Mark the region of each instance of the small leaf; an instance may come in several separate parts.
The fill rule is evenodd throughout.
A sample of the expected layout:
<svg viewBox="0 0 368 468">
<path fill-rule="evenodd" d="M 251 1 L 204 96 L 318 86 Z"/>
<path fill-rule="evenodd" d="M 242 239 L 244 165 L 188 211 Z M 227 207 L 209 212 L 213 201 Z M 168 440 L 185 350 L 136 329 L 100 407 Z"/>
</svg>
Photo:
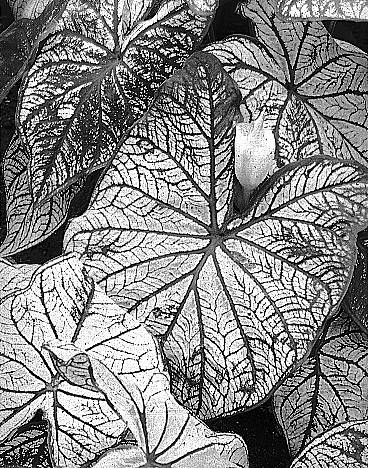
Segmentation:
<svg viewBox="0 0 368 468">
<path fill-rule="evenodd" d="M 368 4 L 367 0 L 323 0 L 318 2 L 311 0 L 277 0 L 277 14 L 286 20 L 336 20 L 359 21 L 368 21 Z"/>
<path fill-rule="evenodd" d="M 42 205 L 35 204 L 31 196 L 28 168 L 29 160 L 19 138 L 14 136 L 4 157 L 3 166 L 4 181 L 6 197 L 7 225 L 7 234 L 0 248 L 0 256 L 10 256 L 41 242 L 59 228 L 66 219 L 71 199 L 77 190 L 76 186 L 56 195 Z"/>
<path fill-rule="evenodd" d="M 205 425 L 178 404 L 169 392 L 169 381 L 166 375 L 157 369 L 145 376 L 145 383 L 136 381 L 133 375 L 120 375 L 118 379 L 101 360 L 93 358 L 90 353 L 84 354 L 74 347 L 57 343 L 46 348 L 55 356 L 72 379 L 79 382 L 82 375 L 84 381 L 93 383 L 105 396 L 118 415 L 128 422 L 129 426 L 137 441 L 137 446 L 130 445 L 114 450 L 103 456 L 96 466 L 100 467 L 117 465 L 128 468 L 139 468 L 145 466 L 159 466 L 177 468 L 201 468 L 205 466 L 214 466 L 218 468 L 248 468 L 247 448 L 241 438 L 231 434 L 216 434 Z"/>
<path fill-rule="evenodd" d="M 39 421 L 30 423 L 23 426 L 19 429 L 6 441 L 0 444 L 0 466 L 9 467 L 13 467 L 18 466 L 22 468 L 51 468 L 51 464 L 48 453 L 47 442 L 47 425 L 46 421 Z"/>
<path fill-rule="evenodd" d="M 366 108 L 368 97 L 368 82 L 367 78 L 368 55 L 357 49 L 341 47 L 341 42 L 337 43 L 328 33 L 322 23 L 283 22 L 276 17 L 270 2 L 259 0 L 251 0 L 240 5 L 240 12 L 255 22 L 257 39 L 241 36 L 235 36 L 208 46 L 205 50 L 219 58 L 228 73 L 232 76 L 239 86 L 242 94 L 242 102 L 251 123 L 263 113 L 266 127 L 273 131 L 276 144 L 275 158 L 278 167 L 293 161 L 320 154 L 341 158 L 354 159 L 366 165 L 368 160 L 368 120 Z"/>
<path fill-rule="evenodd" d="M 200 42 L 206 31 L 210 20 L 193 15 L 184 0 L 165 0 L 152 18 L 145 19 L 153 5 L 154 1 L 130 2 L 103 2 L 99 5 L 80 0 L 71 0 L 59 24 L 60 31 L 47 41 L 24 82 L 20 97 L 19 120 L 21 135 L 31 156 L 30 172 L 32 194 L 36 200 L 42 200 L 65 188 L 83 175 L 103 166 L 114 152 L 118 142 L 124 133 L 145 111 L 159 85 L 177 69 Z"/>
<path fill-rule="evenodd" d="M 214 15 L 218 6 L 218 0 L 187 0 L 188 5 L 191 10 L 192 10 L 194 14 L 205 17 Z"/>
<path fill-rule="evenodd" d="M 275 408 L 278 419 L 283 428 L 287 438 L 292 455 L 299 453 L 312 439 L 341 422 L 368 418 L 368 341 L 366 337 L 347 315 L 343 314 L 331 320 L 318 341 L 311 357 L 293 374 L 287 379 L 275 393 Z"/>
<path fill-rule="evenodd" d="M 291 468 L 362 468 L 368 466 L 368 453 L 367 449 L 368 441 L 368 420 L 366 419 L 361 421 L 344 423 L 337 426 L 313 440 L 293 463 Z"/>
<path fill-rule="evenodd" d="M 45 39 L 55 28 L 55 22 L 63 12 L 68 0 L 53 0 L 41 15 L 32 20 L 28 19 L 19 20 L 12 23 L 5 31 L 0 34 L 0 103 L 6 96 L 9 91 L 20 78 L 34 59 L 35 54 L 41 41 Z"/>
<path fill-rule="evenodd" d="M 234 121 L 238 118 L 239 93 L 235 84 L 212 55 L 197 52 L 188 60 L 184 69 L 165 82 L 148 113 L 131 128 L 95 191 L 89 208 L 84 215 L 71 221 L 65 235 L 65 251 L 79 254 L 87 270 L 105 292 L 158 336 L 169 364 L 173 393 L 178 400 L 204 418 L 216 417 L 255 405 L 267 398 L 279 382 L 308 352 L 327 316 L 335 311 L 348 285 L 356 253 L 356 232 L 368 223 L 368 175 L 366 169 L 355 162 L 316 158 L 293 164 L 273 176 L 254 200 L 254 204 L 243 217 L 232 218 Z"/>
</svg>

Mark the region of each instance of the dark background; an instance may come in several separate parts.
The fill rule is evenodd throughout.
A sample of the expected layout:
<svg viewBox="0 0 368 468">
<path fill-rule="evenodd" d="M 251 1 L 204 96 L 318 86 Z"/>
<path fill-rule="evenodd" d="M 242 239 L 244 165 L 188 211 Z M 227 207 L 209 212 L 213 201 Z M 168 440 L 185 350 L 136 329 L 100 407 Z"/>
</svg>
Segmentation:
<svg viewBox="0 0 368 468">
<path fill-rule="evenodd" d="M 272 400 L 255 409 L 236 416 L 219 419 L 208 423 L 213 430 L 235 432 L 243 437 L 248 446 L 250 461 L 250 468 L 286 468 L 290 466 L 290 460 L 285 439 L 272 411 Z M 208 43 L 236 33 L 251 34 L 252 28 L 250 24 L 235 13 L 236 1 L 225 1 L 219 8 L 217 14 L 206 39 Z M 41 244 L 19 254 L 14 257 L 16 261 L 27 263 L 42 263 L 61 253 L 62 239 L 64 230 L 64 226 Z M 350 42 L 368 52 L 368 28 L 367 23 L 355 23 L 339 21 L 337 22 L 326 22 L 326 26 L 334 36 Z M 16 86 L 10 92 L 5 100 L 0 105 L 0 161 L 14 131 L 14 120 L 17 98 L 18 87 Z M 76 198 L 70 210 L 71 216 L 75 216 L 83 212 L 87 205 L 93 187 L 98 177 L 98 173 L 89 177 L 85 188 Z M 13 18 L 5 0 L 0 0 L 0 32 L 7 28 L 12 22 Z M 5 209 L 3 183 L 0 179 L 0 242 L 5 234 Z"/>
</svg>

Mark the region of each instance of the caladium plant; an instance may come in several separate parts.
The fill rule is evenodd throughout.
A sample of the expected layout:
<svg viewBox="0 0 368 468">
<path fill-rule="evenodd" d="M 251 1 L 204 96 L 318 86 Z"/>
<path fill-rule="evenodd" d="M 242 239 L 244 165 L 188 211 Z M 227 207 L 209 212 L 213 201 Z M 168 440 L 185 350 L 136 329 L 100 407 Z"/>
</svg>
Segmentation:
<svg viewBox="0 0 368 468">
<path fill-rule="evenodd" d="M 289 167 L 277 174 L 266 189 L 258 194 L 251 209 L 242 217 L 234 217 L 231 210 L 234 164 L 233 156 L 234 126 L 240 97 L 234 82 L 223 71 L 218 61 L 209 54 L 197 53 L 188 60 L 185 67 L 164 84 L 148 113 L 131 129 L 97 188 L 87 213 L 72 222 L 66 232 L 65 249 L 79 254 L 88 271 L 112 298 L 159 336 L 165 354 L 169 361 L 173 390 L 176 397 L 203 417 L 212 418 L 260 403 L 296 363 L 304 357 L 328 314 L 335 310 L 347 286 L 355 256 L 355 234 L 366 222 L 368 204 L 366 171 L 361 165 L 329 159 L 310 159 Z"/>
<path fill-rule="evenodd" d="M 332 8 L 321 2 L 314 22 L 288 21 L 286 12 L 280 20 L 281 1 L 251 0 L 239 4 L 240 34 L 223 39 L 216 30 L 227 5 L 219 8 L 216 0 L 126 0 L 103 3 L 98 0 L 9 1 L 17 20 L 0 37 L 2 99 L 21 77 L 16 118 L 17 128 L 2 161 L 6 233 L 0 251 L 0 282 L 0 465 L 27 468 L 201 468 L 212 465 L 221 468 L 289 467 L 288 461 L 261 460 L 257 438 L 249 437 L 250 459 L 243 438 L 228 432 L 228 416 L 236 414 L 235 432 L 248 436 L 241 426 L 256 413 L 246 411 L 260 405 L 271 418 L 271 394 L 280 428 L 268 433 L 283 434 L 295 467 L 365 466 L 368 415 L 367 330 L 368 307 L 366 237 L 368 222 L 367 117 L 367 55 L 360 49 L 332 38 L 321 22 Z M 64 254 L 41 265 L 21 263 L 47 238 L 63 225 L 57 236 L 64 234 Z M 73 219 L 73 197 L 85 188 L 86 175 L 106 165 L 85 214 Z M 287 6 L 308 16 L 308 3 L 290 1 Z M 8 46 L 15 37 L 17 53 L 10 63 Z"/>
</svg>

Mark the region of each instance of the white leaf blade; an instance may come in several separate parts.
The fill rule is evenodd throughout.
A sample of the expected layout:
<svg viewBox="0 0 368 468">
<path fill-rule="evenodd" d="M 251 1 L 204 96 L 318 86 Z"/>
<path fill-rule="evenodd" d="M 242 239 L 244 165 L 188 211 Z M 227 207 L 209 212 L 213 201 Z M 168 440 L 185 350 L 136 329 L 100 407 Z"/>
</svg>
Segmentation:
<svg viewBox="0 0 368 468">
<path fill-rule="evenodd" d="M 319 20 L 317 21 L 326 20 L 364 21 L 368 21 L 368 4 L 366 0 L 324 0 L 319 2 L 315 2 L 308 0 L 278 0 L 276 3 L 277 13 L 283 20 L 302 20 Z"/>
<path fill-rule="evenodd" d="M 234 119 L 237 115 L 237 90 L 216 61 L 207 54 L 198 53 L 189 60 L 184 71 L 168 81 L 145 117 L 132 128 L 95 192 L 89 210 L 71 223 L 65 237 L 65 250 L 76 252 L 98 284 L 126 310 L 147 326 L 159 337 L 170 366 L 173 394 L 184 404 L 203 417 L 215 417 L 260 403 L 270 394 L 284 376 L 306 356 L 328 315 L 336 310 L 349 282 L 355 259 L 355 239 L 357 231 L 364 228 L 368 218 L 366 169 L 355 162 L 319 157 L 292 164 L 271 178 L 270 183 L 254 200 L 254 205 L 244 217 L 230 221 L 231 210 L 233 159 L 232 151 Z M 204 91 L 208 83 L 214 83 L 213 110 L 229 118 L 217 121 L 207 140 L 215 137 L 217 144 L 213 153 L 186 136 L 177 122 L 177 111 L 170 117 L 167 108 L 177 109 L 178 95 L 186 104 L 188 113 L 195 114 L 192 85 Z M 167 221 L 162 215 L 162 206 L 185 215 L 186 223 L 178 224 L 178 237 L 190 246 L 202 240 L 201 249 L 175 255 L 163 239 Z M 116 230 L 116 218 L 123 219 L 128 232 L 130 223 L 135 237 L 137 207 L 128 204 L 126 184 L 148 210 L 144 212 L 147 234 L 139 238 L 139 245 L 134 246 L 129 236 Z M 145 146 L 147 153 L 134 144 L 139 136 L 144 141 L 156 138 L 155 145 L 165 150 L 167 164 L 159 151 L 160 169 L 154 168 L 151 145 Z M 202 98 L 202 105 L 209 102 L 212 91 L 210 87 Z M 182 139 L 188 140 L 187 156 L 182 151 Z M 192 192 L 203 192 L 194 206 Z M 197 74 L 198 82 L 186 81 L 186 77 Z M 185 181 L 180 192 L 173 180 Z M 178 91 L 184 82 L 188 87 L 181 96 Z M 155 256 L 155 239 L 162 248 Z M 218 83 L 222 83 L 222 92 L 218 93 Z M 199 125 L 192 124 L 195 135 Z M 181 120 L 186 116 L 184 105 Z M 175 135 L 176 124 L 181 130 Z M 166 150 L 169 140 L 172 150 Z M 181 269 L 183 258 L 186 266 Z"/>
<path fill-rule="evenodd" d="M 29 161 L 23 149 L 19 138 L 15 137 L 11 142 L 7 151 L 4 157 L 3 165 L 6 199 L 7 221 L 7 234 L 3 242 L 0 247 L 0 256 L 9 256 L 31 247 L 41 242 L 48 237 L 60 227 L 66 219 L 71 199 L 76 189 L 72 188 L 53 197 L 47 202 L 40 206 L 36 205 L 33 200 L 29 187 L 28 170 L 28 165 Z"/>
<path fill-rule="evenodd" d="M 366 165 L 367 161 L 368 147 L 366 143 L 367 119 L 365 110 L 368 90 L 367 82 L 365 78 L 368 60 L 367 54 L 356 49 L 343 47 L 330 36 L 322 23 L 283 22 L 276 17 L 271 3 L 253 0 L 240 6 L 241 13 L 255 22 L 257 39 L 235 36 L 209 46 L 205 50 L 216 55 L 239 86 L 242 93 L 244 107 L 251 122 L 263 112 L 265 116 L 265 126 L 273 131 L 276 142 L 275 161 L 278 167 L 290 162 L 309 156 L 323 154 L 340 158 L 354 159 Z"/>
<path fill-rule="evenodd" d="M 355 422 L 350 422 L 338 425 L 315 439 L 309 444 L 292 464 L 291 468 L 329 468 L 334 465 L 337 468 L 360 468 L 368 465 L 368 460 L 367 452 L 368 424 L 367 419 Z"/>
<path fill-rule="evenodd" d="M 111 156 L 124 133 L 145 111 L 159 85 L 179 67 L 205 34 L 209 21 L 194 15 L 190 12 L 184 0 L 167 0 L 152 18 L 139 22 L 152 5 L 148 2 L 135 2 L 137 10 L 132 11 L 135 24 L 126 18 L 131 29 L 119 34 L 121 28 L 125 30 L 121 22 L 126 11 L 123 3 L 108 3 L 102 7 L 90 5 L 83 0 L 75 0 L 68 5 L 60 23 L 60 31 L 48 40 L 27 76 L 23 86 L 19 113 L 20 131 L 30 153 L 32 163 L 30 169 L 33 197 L 43 200 L 66 187 L 78 178 L 104 165 Z"/>
<path fill-rule="evenodd" d="M 341 314 L 331 321 L 320 339 L 318 347 L 312 357 L 279 387 L 275 394 L 275 408 L 278 419 L 285 432 L 293 456 L 303 450 L 308 442 L 320 434 L 328 430 L 337 423 L 362 419 L 368 417 L 368 374 L 367 370 L 368 354 L 368 348 L 364 334 L 355 326 L 347 316 Z"/>
</svg>

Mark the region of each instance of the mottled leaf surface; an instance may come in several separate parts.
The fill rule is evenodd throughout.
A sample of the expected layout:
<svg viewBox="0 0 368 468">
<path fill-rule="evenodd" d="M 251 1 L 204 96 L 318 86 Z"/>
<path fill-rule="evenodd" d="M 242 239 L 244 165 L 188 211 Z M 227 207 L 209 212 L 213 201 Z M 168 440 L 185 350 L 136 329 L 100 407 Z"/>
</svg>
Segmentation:
<svg viewBox="0 0 368 468">
<path fill-rule="evenodd" d="M 361 420 L 363 421 L 345 423 L 337 426 L 313 440 L 293 463 L 291 468 L 366 468 L 368 465 L 368 420 Z"/>
<path fill-rule="evenodd" d="M 259 0 L 250 0 L 246 5 L 241 3 L 240 8 L 243 15 L 250 18 L 255 23 L 257 39 L 235 36 L 206 47 L 207 51 L 213 53 L 220 59 L 226 70 L 235 80 L 241 89 L 243 101 L 243 114 L 247 122 L 256 119 L 263 111 L 265 115 L 265 126 L 272 129 L 276 140 L 275 163 L 279 167 L 289 162 L 320 154 L 325 154 L 333 157 L 354 159 L 367 165 L 368 153 L 368 94 L 368 82 L 367 78 L 368 56 L 357 49 L 341 47 L 328 33 L 322 23 L 283 22 L 277 18 L 270 2 Z"/>
<path fill-rule="evenodd" d="M 47 437 L 47 421 L 31 422 L 25 425 L 20 428 L 5 441 L 0 444 L 0 466 L 4 467 L 37 468 L 51 468 L 51 462 L 48 454 Z"/>
<path fill-rule="evenodd" d="M 33 19 L 38 17 L 43 11 L 48 4 L 51 3 L 51 0 L 7 0 L 10 7 L 15 18 L 16 19 L 20 19 L 24 18 Z"/>
<path fill-rule="evenodd" d="M 136 379 L 140 378 L 141 373 L 148 376 L 151 369 L 161 369 L 162 365 L 157 349 L 157 344 L 150 335 L 129 316 L 123 314 L 120 308 L 94 287 L 94 283 L 86 275 L 79 262 L 72 255 L 52 261 L 34 272 L 26 289 L 15 292 L 12 282 L 9 295 L 4 286 L 0 306 L 1 325 L 0 332 L 0 440 L 4 440 L 19 426 L 29 421 L 37 410 L 41 409 L 50 424 L 50 451 L 57 466 L 68 467 L 78 467 L 93 459 L 106 449 L 116 444 L 127 425 L 111 408 L 104 397 L 93 388 L 83 388 L 67 381 L 64 374 L 58 371 L 44 347 L 48 343 L 57 340 L 69 341 L 96 358 L 102 357 L 110 370 L 119 374 L 133 374 Z M 9 271 L 9 262 L 1 262 L 5 269 Z"/>
<path fill-rule="evenodd" d="M 70 380 L 80 384 L 81 375 L 85 382 L 90 382 L 105 395 L 111 406 L 128 424 L 136 439 L 137 445 L 129 444 L 108 453 L 97 463 L 97 467 L 110 467 L 116 464 L 128 468 L 139 468 L 145 466 L 160 466 L 176 468 L 198 468 L 206 466 L 214 466 L 218 468 L 248 468 L 247 448 L 241 438 L 235 435 L 214 433 L 203 423 L 178 404 L 170 393 L 169 378 L 157 369 L 139 381 L 134 379 L 134 375 L 119 375 L 119 379 L 100 359 L 93 358 L 90 353 L 82 353 L 78 348 L 62 343 L 55 343 L 47 348 L 58 360 L 61 370 L 66 372 Z"/>
<path fill-rule="evenodd" d="M 310 358 L 293 374 L 287 379 L 275 393 L 275 408 L 277 417 L 284 430 L 292 455 L 298 454 L 316 436 L 330 429 L 336 424 L 348 421 L 368 418 L 368 339 L 348 315 L 341 314 L 335 318 L 331 319 L 317 343 Z"/>
<path fill-rule="evenodd" d="M 368 4 L 367 0 L 321 0 L 317 1 L 311 0 L 279 0 L 276 2 L 278 15 L 286 20 L 329 20 L 368 21 Z"/>
<path fill-rule="evenodd" d="M 348 290 L 344 298 L 344 307 L 346 310 L 362 329 L 368 335 L 368 230 L 364 230 L 359 234 L 357 242 L 358 251 L 354 273 Z"/>
<path fill-rule="evenodd" d="M 22 19 L 14 22 L 4 31 L 0 35 L 0 104 L 9 91 L 25 72 L 27 68 L 33 61 L 40 42 L 55 30 L 55 22 L 62 13 L 68 0 L 53 0 L 41 15 L 34 19 Z"/>
<path fill-rule="evenodd" d="M 244 217 L 232 218 L 234 120 L 238 117 L 239 90 L 212 55 L 198 52 L 190 58 L 183 69 L 164 84 L 149 112 L 131 129 L 96 190 L 86 213 L 70 223 L 65 236 L 65 250 L 79 255 L 88 271 L 104 291 L 158 336 L 169 363 L 173 392 L 177 399 L 205 418 L 218 416 L 257 404 L 269 395 L 282 377 L 305 355 L 328 314 L 335 310 L 348 284 L 354 263 L 356 232 L 367 223 L 368 183 L 366 168 L 354 162 L 317 158 L 292 165 L 275 175 Z"/>
<path fill-rule="evenodd" d="M 35 199 L 44 199 L 72 183 L 75 179 L 104 165 L 114 151 L 119 140 L 132 123 L 146 111 L 147 107 L 159 85 L 177 69 L 202 39 L 210 19 L 194 15 L 184 0 L 170 0 L 163 2 L 157 13 L 151 18 L 145 20 L 154 2 L 150 1 L 114 2 L 89 2 L 82 0 L 71 0 L 59 24 L 61 30 L 47 41 L 25 80 L 21 94 L 19 118 L 21 134 L 31 155 L 30 173 L 32 193 Z"/>
<path fill-rule="evenodd" d="M 14 136 L 5 154 L 3 162 L 3 174 L 6 198 L 7 228 L 7 234 L 0 248 L 0 256 L 9 256 L 40 243 L 58 229 L 66 219 L 71 200 L 78 187 L 74 186 L 63 192 L 57 194 L 41 205 L 35 204 L 31 194 L 28 167 L 29 159 L 19 138 Z"/>
</svg>

